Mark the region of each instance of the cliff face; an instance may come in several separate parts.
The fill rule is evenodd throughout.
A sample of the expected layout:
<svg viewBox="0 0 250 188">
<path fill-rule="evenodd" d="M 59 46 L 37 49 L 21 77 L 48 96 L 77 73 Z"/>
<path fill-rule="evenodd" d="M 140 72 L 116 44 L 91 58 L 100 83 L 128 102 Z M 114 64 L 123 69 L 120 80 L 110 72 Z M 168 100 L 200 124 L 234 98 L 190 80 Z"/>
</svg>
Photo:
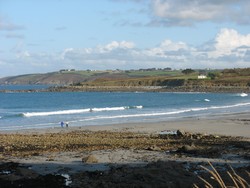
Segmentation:
<svg viewBox="0 0 250 188">
<path fill-rule="evenodd" d="M 89 86 L 152 86 L 173 87 L 198 87 L 196 86 L 203 87 L 249 87 L 250 85 L 250 78 L 245 80 L 231 81 L 233 80 L 208 80 L 188 79 L 184 79 L 164 78 L 139 78 L 141 79 L 136 79 L 116 80 L 118 81 L 110 80 L 94 80 L 96 81 L 82 83 L 82 85 Z"/>
<path fill-rule="evenodd" d="M 100 79 L 93 81 L 89 82 L 85 82 L 79 85 L 78 89 L 82 87 L 87 90 L 108 91 L 114 91 L 121 90 L 119 91 L 128 90 L 146 90 L 153 91 L 151 90 L 160 91 L 158 90 L 165 91 L 178 91 L 191 92 L 189 91 L 198 92 L 250 92 L 250 78 L 245 77 L 241 79 L 212 80 L 208 79 L 204 80 L 194 79 L 181 79 L 179 78 L 175 79 L 173 78 L 160 77 L 156 78 L 143 78 L 135 79 L 115 80 L 117 81 L 111 80 L 100 80 Z"/>
</svg>

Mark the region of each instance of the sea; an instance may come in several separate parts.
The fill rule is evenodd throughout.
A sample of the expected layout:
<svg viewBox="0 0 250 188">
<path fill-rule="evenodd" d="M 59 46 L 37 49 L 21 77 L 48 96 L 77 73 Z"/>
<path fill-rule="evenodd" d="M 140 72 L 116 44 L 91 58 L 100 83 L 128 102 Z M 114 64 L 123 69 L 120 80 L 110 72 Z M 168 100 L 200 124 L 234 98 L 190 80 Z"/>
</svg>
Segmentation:
<svg viewBox="0 0 250 188">
<path fill-rule="evenodd" d="M 84 126 L 128 123 L 147 122 L 174 121 L 175 119 L 192 118 L 212 117 L 225 114 L 244 113 L 250 112 L 250 96 L 245 93 L 181 93 L 159 92 L 33 92 L 22 93 L 14 92 L 0 93 L 0 131 L 9 130 L 37 129 L 61 127 L 61 122 L 67 123 L 71 126 Z M 12 90 L 19 89 L 33 89 L 38 87 L 39 89 L 46 88 L 46 86 L 11 86 Z M 0 89 L 5 88 L 2 85 Z"/>
</svg>

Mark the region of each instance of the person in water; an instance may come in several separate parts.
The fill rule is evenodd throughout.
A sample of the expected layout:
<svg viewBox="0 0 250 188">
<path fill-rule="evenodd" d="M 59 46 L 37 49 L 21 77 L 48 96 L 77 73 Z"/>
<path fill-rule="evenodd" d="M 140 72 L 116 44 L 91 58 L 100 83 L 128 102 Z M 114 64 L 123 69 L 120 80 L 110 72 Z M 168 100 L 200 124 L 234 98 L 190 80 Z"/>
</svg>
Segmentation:
<svg viewBox="0 0 250 188">
<path fill-rule="evenodd" d="M 60 122 L 62 129 L 64 125 L 64 124 L 63 120 L 61 123 Z"/>
<path fill-rule="evenodd" d="M 68 127 L 69 123 L 67 121 L 65 124 L 68 129 Z"/>
</svg>

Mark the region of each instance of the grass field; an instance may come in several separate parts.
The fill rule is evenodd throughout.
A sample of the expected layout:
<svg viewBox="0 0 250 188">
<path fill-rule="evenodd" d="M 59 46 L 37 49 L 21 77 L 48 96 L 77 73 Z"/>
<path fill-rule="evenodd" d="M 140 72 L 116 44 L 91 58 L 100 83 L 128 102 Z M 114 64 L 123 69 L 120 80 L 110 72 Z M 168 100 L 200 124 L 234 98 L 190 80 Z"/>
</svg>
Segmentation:
<svg viewBox="0 0 250 188">
<path fill-rule="evenodd" d="M 245 85 L 250 85 L 250 68 L 246 68 L 244 69 L 236 69 L 214 70 L 194 70 L 189 74 L 183 74 L 183 70 L 166 70 L 158 69 L 132 70 L 85 70 L 63 71 L 54 72 L 42 74 L 32 74 L 9 77 L 4 78 L 0 79 L 0 84 L 43 84 L 66 85 L 72 85 L 76 84 L 85 85 L 123 85 L 121 86 L 127 85 L 136 86 L 134 85 L 147 86 L 153 86 L 162 81 L 167 80 L 174 80 L 172 79 L 181 80 L 198 80 L 199 83 L 198 76 L 201 71 L 209 77 L 202 80 L 207 81 L 215 82 L 216 84 L 220 82 L 222 83 L 239 83 L 239 84 L 244 82 Z M 212 74 L 215 76 L 212 79 L 208 76 Z"/>
</svg>

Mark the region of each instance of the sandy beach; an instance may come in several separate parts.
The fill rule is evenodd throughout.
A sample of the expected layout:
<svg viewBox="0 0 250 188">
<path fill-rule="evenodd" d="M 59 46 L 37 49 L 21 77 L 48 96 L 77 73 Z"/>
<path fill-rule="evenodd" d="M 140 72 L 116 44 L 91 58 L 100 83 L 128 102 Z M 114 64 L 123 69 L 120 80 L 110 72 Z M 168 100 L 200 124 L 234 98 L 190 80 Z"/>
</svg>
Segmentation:
<svg viewBox="0 0 250 188">
<path fill-rule="evenodd" d="M 99 125 L 91 126 L 83 126 L 75 127 L 61 128 L 58 123 L 58 127 L 53 127 L 46 129 L 24 129 L 16 131 L 3 131 L 0 133 L 14 134 L 12 133 L 21 134 L 31 134 L 57 133 L 75 131 L 79 130 L 98 131 L 118 131 L 116 132 L 124 131 L 144 133 L 158 133 L 165 130 L 170 130 L 174 131 L 179 129 L 187 132 L 208 134 L 212 134 L 230 136 L 236 136 L 250 138 L 250 113 L 240 113 L 238 114 L 230 114 L 220 115 L 212 117 L 199 117 L 176 119 L 171 121 L 166 121 L 143 123 L 129 123 L 104 125 L 98 126 Z"/>
<path fill-rule="evenodd" d="M 204 184 L 197 176 L 209 178 L 208 173 L 201 169 L 201 165 L 208 166 L 207 161 L 212 162 L 222 175 L 229 186 L 233 182 L 226 176 L 227 166 L 229 163 L 235 170 L 239 174 L 246 179 L 249 184 L 250 176 L 243 172 L 250 171 L 250 118 L 248 113 L 244 114 L 234 114 L 205 118 L 186 118 L 173 121 L 163 122 L 120 124 L 96 126 L 72 127 L 66 128 L 54 127 L 49 129 L 9 131 L 1 132 L 1 139 L 0 156 L 1 160 L 0 173 L 0 181 L 7 187 L 17 187 L 21 184 L 25 187 L 154 187 L 158 185 L 157 187 L 193 187 L 194 183 L 204 188 Z M 210 183 L 216 186 L 216 181 Z"/>
</svg>

